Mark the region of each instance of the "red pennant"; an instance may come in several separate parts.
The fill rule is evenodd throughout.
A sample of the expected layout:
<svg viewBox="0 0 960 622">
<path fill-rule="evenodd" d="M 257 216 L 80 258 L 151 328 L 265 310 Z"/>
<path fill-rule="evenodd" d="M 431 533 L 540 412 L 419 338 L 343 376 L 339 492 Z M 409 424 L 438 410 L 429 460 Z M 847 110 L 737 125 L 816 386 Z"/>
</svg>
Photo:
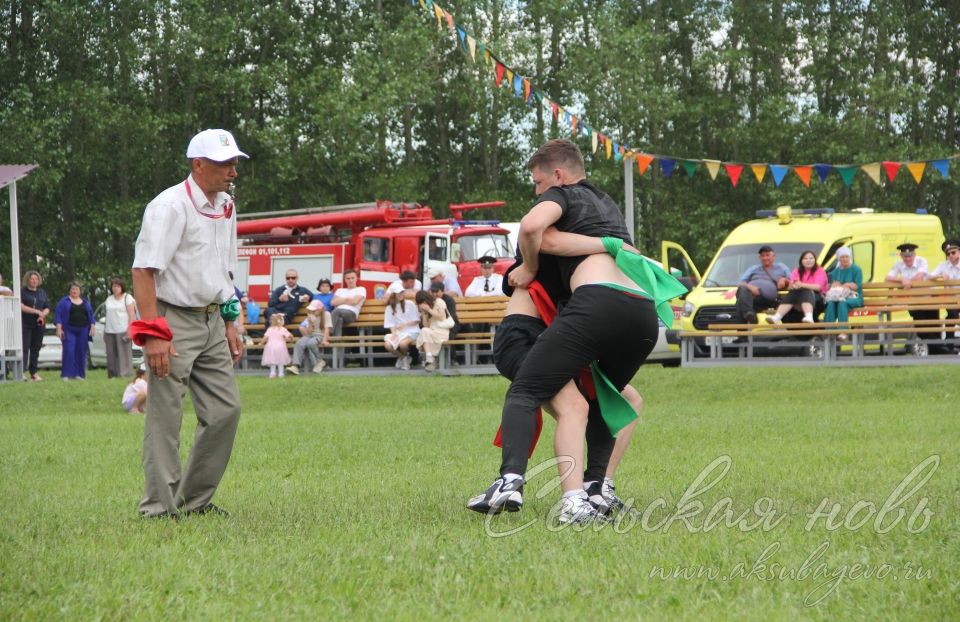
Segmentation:
<svg viewBox="0 0 960 622">
<path fill-rule="evenodd" d="M 814 167 L 807 165 L 803 166 L 798 166 L 794 167 L 794 171 L 801 180 L 805 186 L 809 188 L 810 184 L 811 175 Z"/>
<path fill-rule="evenodd" d="M 889 181 L 892 183 L 900 170 L 901 164 L 900 162 L 888 161 L 883 161 L 882 165 L 887 176 Z"/>
<path fill-rule="evenodd" d="M 726 170 L 730 179 L 732 186 L 736 188 L 740 176 L 744 168 L 744 165 L 738 164 L 724 163 L 725 170 Z"/>
<path fill-rule="evenodd" d="M 559 105 L 555 102 L 551 102 L 552 113 L 553 115 L 554 120 L 558 120 L 559 109 Z"/>
<path fill-rule="evenodd" d="M 497 62 L 495 70 L 496 72 L 495 84 L 499 87 L 503 79 L 505 70 L 505 66 L 501 63 Z"/>
</svg>

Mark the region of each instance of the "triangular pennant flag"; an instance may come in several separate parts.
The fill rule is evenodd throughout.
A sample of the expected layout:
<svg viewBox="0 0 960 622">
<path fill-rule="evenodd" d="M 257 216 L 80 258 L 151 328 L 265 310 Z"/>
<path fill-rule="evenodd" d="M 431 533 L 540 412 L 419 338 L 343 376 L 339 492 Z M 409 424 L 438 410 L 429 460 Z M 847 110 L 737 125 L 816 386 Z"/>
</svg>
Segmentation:
<svg viewBox="0 0 960 622">
<path fill-rule="evenodd" d="M 935 160 L 930 163 L 934 169 L 938 171 L 944 179 L 948 178 L 949 174 L 949 161 L 946 159 Z"/>
<path fill-rule="evenodd" d="M 681 163 L 688 177 L 693 177 L 695 173 L 698 166 L 698 162 L 691 160 L 683 160 Z"/>
<path fill-rule="evenodd" d="M 499 87 L 503 79 L 505 70 L 505 66 L 498 61 L 495 67 L 495 84 Z"/>
<path fill-rule="evenodd" d="M 571 132 L 574 137 L 576 137 L 578 128 L 578 119 L 576 116 L 572 116 L 571 119 Z"/>
<path fill-rule="evenodd" d="M 555 102 L 550 102 L 552 113 L 554 120 L 558 120 L 559 109 L 559 105 Z"/>
<path fill-rule="evenodd" d="M 927 163 L 925 162 L 912 162 L 907 164 L 907 168 L 913 177 L 916 183 L 918 184 L 921 182 Z"/>
<path fill-rule="evenodd" d="M 564 110 L 564 125 L 570 126 L 570 116 L 569 112 Z"/>
<path fill-rule="evenodd" d="M 752 164 L 751 169 L 758 183 L 762 183 L 766 173 L 767 169 L 767 164 Z"/>
<path fill-rule="evenodd" d="M 888 180 L 892 183 L 896 177 L 899 171 L 901 164 L 900 162 L 890 161 L 883 161 L 882 164 L 884 170 L 887 176 Z"/>
<path fill-rule="evenodd" d="M 461 27 L 456 27 L 456 31 L 460 42 L 460 44 L 464 51 L 467 51 L 466 38 L 466 33 Z"/>
<path fill-rule="evenodd" d="M 476 39 L 468 34 L 467 38 L 467 42 L 468 50 L 470 54 L 472 62 L 476 62 Z"/>
<path fill-rule="evenodd" d="M 606 159 L 610 159 L 612 157 L 613 145 L 613 141 L 609 140 L 604 137 L 605 148 L 606 154 Z"/>
<path fill-rule="evenodd" d="M 508 85 L 512 84 L 513 82 L 514 77 L 514 73 L 511 69 L 507 68 L 506 67 L 505 74 Z"/>
<path fill-rule="evenodd" d="M 853 179 L 855 175 L 857 168 L 856 166 L 836 166 L 837 171 L 841 178 L 844 184 L 847 188 L 851 187 Z"/>
<path fill-rule="evenodd" d="M 724 167 L 730 179 L 732 186 L 736 187 L 740 177 L 745 165 L 728 163 L 724 163 Z"/>
<path fill-rule="evenodd" d="M 717 160 L 704 160 L 704 163 L 712 180 L 715 180 L 719 171 L 721 162 Z"/>
<path fill-rule="evenodd" d="M 789 170 L 789 167 L 784 165 L 775 165 L 771 164 L 769 167 L 773 178 L 775 183 L 775 187 L 779 187 L 786 175 Z"/>
<path fill-rule="evenodd" d="M 434 4 L 433 9 L 434 14 L 437 20 L 437 26 L 439 32 L 443 29 L 442 21 L 443 19 L 443 11 L 438 5 Z"/>
<path fill-rule="evenodd" d="M 454 34 L 455 26 L 452 14 L 448 13 L 450 12 L 445 10 L 443 11 L 446 21 L 449 34 Z M 456 26 L 456 30 L 462 32 L 464 31 Z M 464 36 L 461 36 L 461 41 L 463 41 Z"/>
<path fill-rule="evenodd" d="M 596 132 L 592 132 L 592 153 L 596 153 L 598 146 L 598 135 Z"/>
<path fill-rule="evenodd" d="M 672 159 L 664 159 L 660 158 L 660 164 L 661 172 L 664 178 L 668 178 L 671 176 L 676 164 L 676 160 Z"/>
<path fill-rule="evenodd" d="M 529 103 L 531 95 L 531 87 L 530 82 L 527 78 L 523 80 L 524 92 L 524 100 Z"/>
<path fill-rule="evenodd" d="M 419 3 L 421 7 L 424 11 L 428 10 L 428 9 L 424 1 L 425 0 L 419 0 Z"/>
<path fill-rule="evenodd" d="M 826 179 L 833 167 L 832 165 L 819 163 L 818 164 L 814 164 L 814 168 L 819 178 L 821 183 L 824 183 Z"/>
<path fill-rule="evenodd" d="M 810 187 L 810 181 L 813 170 L 813 167 L 809 165 L 805 165 L 801 166 L 795 166 L 794 171 L 801 180 L 806 187 Z"/>
<path fill-rule="evenodd" d="M 614 142 L 613 144 L 614 152 L 614 158 L 616 162 L 620 162 L 622 159 L 623 147 Z"/>
<path fill-rule="evenodd" d="M 870 164 L 862 165 L 860 168 L 872 179 L 875 184 L 880 185 L 880 173 L 881 167 L 879 163 L 872 163 Z"/>
<path fill-rule="evenodd" d="M 654 157 L 648 154 L 641 153 L 636 157 L 638 168 L 639 173 L 642 177 L 647 170 L 650 165 L 654 160 Z"/>
<path fill-rule="evenodd" d="M 523 98 L 523 81 L 520 76 L 514 75 L 513 81 L 514 91 L 517 98 Z"/>
<path fill-rule="evenodd" d="M 432 0 L 426 0 L 426 7 L 428 11 L 433 12 L 433 4 Z"/>
</svg>

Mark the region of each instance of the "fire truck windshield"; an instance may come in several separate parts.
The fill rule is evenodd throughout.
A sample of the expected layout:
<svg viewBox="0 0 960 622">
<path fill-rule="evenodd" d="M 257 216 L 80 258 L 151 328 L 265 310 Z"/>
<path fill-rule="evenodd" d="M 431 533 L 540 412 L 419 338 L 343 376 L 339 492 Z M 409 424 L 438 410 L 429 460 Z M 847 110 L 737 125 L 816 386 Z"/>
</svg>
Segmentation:
<svg viewBox="0 0 960 622">
<path fill-rule="evenodd" d="M 460 249 L 461 261 L 474 261 L 486 255 L 497 258 L 514 258 L 514 253 L 510 246 L 509 239 L 506 234 L 492 233 L 482 233 L 484 234 L 464 235 L 457 238 Z"/>
</svg>

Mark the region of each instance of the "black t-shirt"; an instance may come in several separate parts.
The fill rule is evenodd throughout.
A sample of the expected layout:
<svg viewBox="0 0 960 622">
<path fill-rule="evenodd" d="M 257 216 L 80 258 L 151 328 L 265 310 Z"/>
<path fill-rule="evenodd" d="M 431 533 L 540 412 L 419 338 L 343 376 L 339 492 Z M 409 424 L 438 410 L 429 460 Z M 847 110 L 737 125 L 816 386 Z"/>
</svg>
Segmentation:
<svg viewBox="0 0 960 622">
<path fill-rule="evenodd" d="M 68 325 L 76 327 L 89 326 L 89 317 L 85 302 L 75 304 L 71 302 L 70 310 L 68 318 Z"/>
<path fill-rule="evenodd" d="M 541 253 L 537 255 L 539 264 L 536 279 L 543 287 L 547 294 L 558 308 L 568 300 L 571 294 L 568 283 L 562 279 L 559 268 L 558 257 Z M 513 270 L 524 262 L 518 248 L 516 254 L 516 259 L 514 264 L 510 266 L 504 275 L 502 287 L 505 295 L 512 296 L 514 288 L 509 283 L 508 277 Z"/>
<path fill-rule="evenodd" d="M 25 306 L 40 310 L 50 307 L 49 300 L 46 293 L 42 288 L 32 291 L 26 287 L 22 287 L 20 299 L 21 303 Z M 37 325 L 38 316 L 35 314 L 21 312 L 23 326 L 33 326 Z"/>
<path fill-rule="evenodd" d="M 562 215 L 554 224 L 558 230 L 593 237 L 616 237 L 632 245 L 632 239 L 620 209 L 610 197 L 585 180 L 576 184 L 550 188 L 538 197 L 537 204 L 547 201 L 554 201 L 562 208 Z M 564 283 L 569 287 L 570 278 L 585 256 L 557 257 L 560 275 Z"/>
</svg>

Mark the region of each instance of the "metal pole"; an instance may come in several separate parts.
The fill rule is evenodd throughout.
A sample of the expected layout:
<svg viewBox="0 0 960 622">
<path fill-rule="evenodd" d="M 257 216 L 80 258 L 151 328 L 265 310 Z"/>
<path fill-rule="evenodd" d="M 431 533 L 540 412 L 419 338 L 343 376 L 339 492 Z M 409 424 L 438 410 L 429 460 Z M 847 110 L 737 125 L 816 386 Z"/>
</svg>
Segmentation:
<svg viewBox="0 0 960 622">
<path fill-rule="evenodd" d="M 16 180 L 9 185 L 10 211 L 11 250 L 13 275 L 12 273 L 14 296 L 19 298 L 21 290 L 21 277 L 18 230 L 18 212 L 16 186 Z"/>
<path fill-rule="evenodd" d="M 625 220 L 627 229 L 631 237 L 634 241 L 634 246 L 639 248 L 639 241 L 636 237 L 636 231 L 634 227 L 634 196 L 633 173 L 633 158 L 623 158 L 624 168 L 625 198 Z"/>
</svg>

